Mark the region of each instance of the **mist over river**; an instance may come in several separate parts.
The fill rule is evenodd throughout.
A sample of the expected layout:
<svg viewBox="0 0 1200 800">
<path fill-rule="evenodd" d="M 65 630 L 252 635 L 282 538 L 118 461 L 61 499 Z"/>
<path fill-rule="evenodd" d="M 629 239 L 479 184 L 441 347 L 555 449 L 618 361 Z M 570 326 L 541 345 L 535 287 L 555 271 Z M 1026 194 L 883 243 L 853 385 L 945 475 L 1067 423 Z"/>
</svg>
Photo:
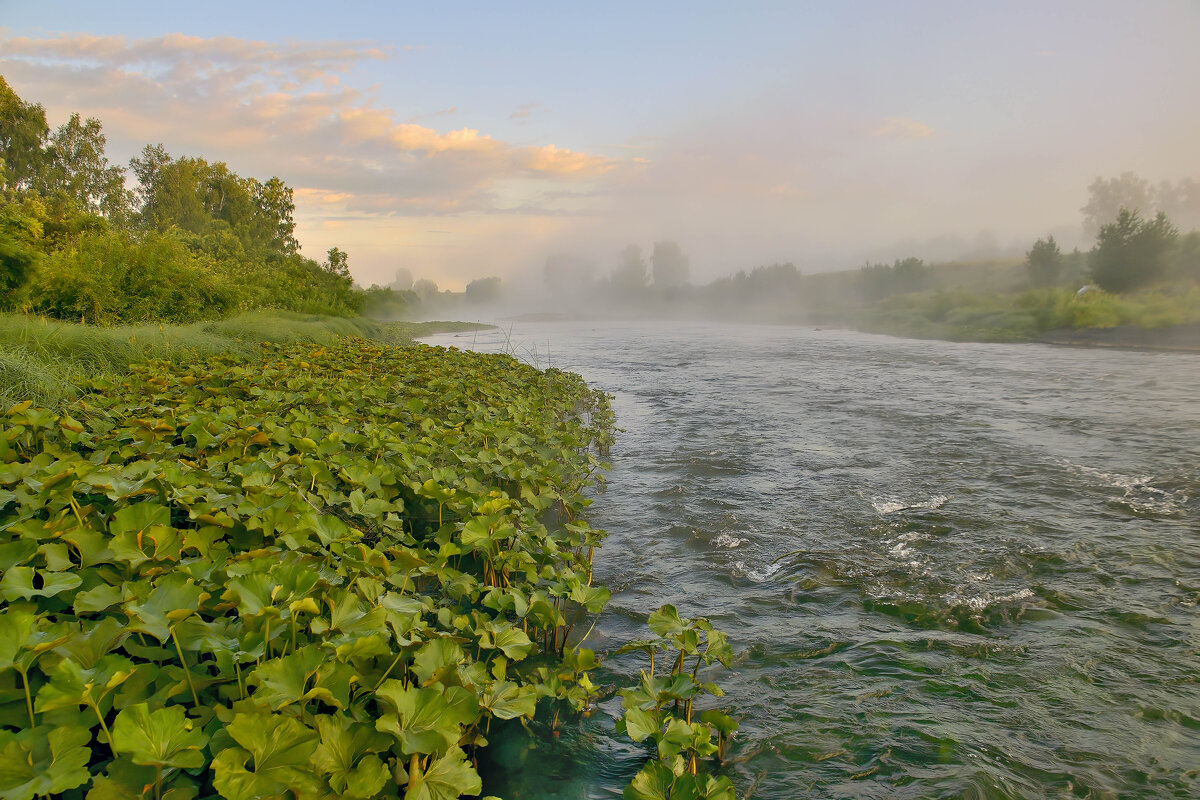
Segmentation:
<svg viewBox="0 0 1200 800">
<path fill-rule="evenodd" d="M 708 673 L 728 691 L 720 702 L 742 720 L 726 773 L 753 798 L 1185 798 L 1200 792 L 1200 355 L 919 341 L 798 327 L 632 323 L 505 324 L 505 331 L 431 337 L 427 343 L 514 353 L 526 362 L 578 372 L 592 385 L 613 394 L 619 428 L 606 488 L 589 511 L 590 522 L 610 533 L 597 557 L 597 580 L 612 589 L 612 601 L 586 642 L 600 654 L 646 634 L 646 614 L 669 601 L 687 616 L 705 615 L 730 636 L 737 658 L 732 668 Z M 511 798 L 617 798 L 646 753 L 613 730 L 621 698 L 609 697 L 591 719 L 568 722 L 558 738 L 512 725 L 492 740 L 496 763 L 485 766 L 485 790 Z M 610 656 L 597 680 L 630 686 L 645 656 Z"/>
</svg>

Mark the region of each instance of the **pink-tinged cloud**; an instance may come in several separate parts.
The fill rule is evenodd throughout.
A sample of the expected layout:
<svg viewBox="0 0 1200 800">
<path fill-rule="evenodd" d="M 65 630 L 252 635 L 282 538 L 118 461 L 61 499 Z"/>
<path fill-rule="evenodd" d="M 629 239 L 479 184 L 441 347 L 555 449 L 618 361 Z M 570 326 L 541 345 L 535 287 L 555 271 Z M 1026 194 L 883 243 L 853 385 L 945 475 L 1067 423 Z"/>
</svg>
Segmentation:
<svg viewBox="0 0 1200 800">
<path fill-rule="evenodd" d="M 871 131 L 872 136 L 883 138 L 906 139 L 928 138 L 934 134 L 934 130 L 923 123 L 912 119 L 901 117 L 893 117 L 885 119 Z"/>
<path fill-rule="evenodd" d="M 0 69 L 25 97 L 46 103 L 53 121 L 75 110 L 102 119 L 112 151 L 133 155 L 147 141 L 162 141 L 174 155 L 194 154 L 228 162 L 240 172 L 263 177 L 274 174 L 311 195 L 301 195 L 321 207 L 339 205 L 354 212 L 387 215 L 510 214 L 515 207 L 538 214 L 545 181 L 560 182 L 564 189 L 602 175 L 620 164 L 608 158 L 558 147 L 513 145 L 468 126 L 446 131 L 402 120 L 395 110 L 373 106 L 363 93 L 343 83 L 343 73 L 359 62 L 389 57 L 386 50 L 366 42 L 267 42 L 170 34 L 149 39 L 80 35 L 0 39 Z M 539 210 L 552 215 L 561 210 L 549 205 Z"/>
</svg>

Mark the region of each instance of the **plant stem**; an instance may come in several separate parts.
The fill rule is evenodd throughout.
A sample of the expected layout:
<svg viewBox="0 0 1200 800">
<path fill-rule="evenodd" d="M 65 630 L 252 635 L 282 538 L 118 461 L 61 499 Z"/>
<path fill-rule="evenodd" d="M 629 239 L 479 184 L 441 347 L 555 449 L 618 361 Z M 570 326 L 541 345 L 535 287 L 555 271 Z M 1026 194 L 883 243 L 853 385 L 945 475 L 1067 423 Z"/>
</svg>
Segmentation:
<svg viewBox="0 0 1200 800">
<path fill-rule="evenodd" d="M 411 756 L 409 770 L 409 779 L 406 794 L 414 789 L 417 781 L 417 777 L 419 769 L 419 754 L 414 752 Z"/>
<path fill-rule="evenodd" d="M 385 672 L 373 688 L 373 691 L 378 689 L 387 678 L 392 670 L 403 656 L 403 652 L 398 653 Z"/>
<path fill-rule="evenodd" d="M 196 690 L 185 658 L 174 628 L 171 628 L 171 635 L 175 645 L 179 659 L 185 672 L 186 679 L 194 701 L 194 706 L 198 708 L 200 704 Z"/>
<path fill-rule="evenodd" d="M 103 732 L 110 747 L 112 746 L 112 737 L 101 713 L 97 705 L 91 702 L 87 703 L 91 706 L 98 719 Z"/>
<path fill-rule="evenodd" d="M 31 728 L 35 727 L 35 719 L 29 684 L 27 676 L 27 671 L 19 671 L 22 677 L 27 708 Z"/>
</svg>

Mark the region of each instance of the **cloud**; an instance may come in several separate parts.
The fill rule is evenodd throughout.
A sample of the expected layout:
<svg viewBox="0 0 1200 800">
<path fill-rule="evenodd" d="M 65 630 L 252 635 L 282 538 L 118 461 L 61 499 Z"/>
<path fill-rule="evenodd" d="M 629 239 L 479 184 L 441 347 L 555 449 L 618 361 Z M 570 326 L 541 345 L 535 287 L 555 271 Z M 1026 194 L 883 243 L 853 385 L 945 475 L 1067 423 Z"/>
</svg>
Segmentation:
<svg viewBox="0 0 1200 800">
<path fill-rule="evenodd" d="M 539 103 L 527 103 L 519 105 L 509 116 L 510 119 L 517 120 L 519 124 L 527 124 L 529 120 L 532 116 L 535 110 L 540 108 Z"/>
<path fill-rule="evenodd" d="M 932 128 L 918 121 L 902 117 L 885 118 L 877 127 L 872 130 L 871 135 L 876 137 L 898 139 L 908 139 L 927 138 L 933 136 L 934 132 Z"/>
<path fill-rule="evenodd" d="M 589 190 L 589 183 L 621 165 L 619 160 L 551 145 L 513 145 L 468 125 L 442 131 L 379 105 L 349 82 L 348 73 L 363 64 L 393 57 L 392 51 L 369 42 L 269 42 L 223 37 L 207 38 L 174 34 L 144 39 L 83 35 L 0 38 L 0 69 L 24 98 L 46 103 L 52 123 L 75 110 L 102 119 L 112 156 L 127 158 L 148 142 L 162 141 L 173 155 L 198 155 L 227 162 L 243 175 L 278 175 L 297 189 L 297 204 L 311 206 L 314 217 L 333 210 L 381 216 L 434 216 L 462 214 L 560 213 L 552 198 L 541 207 L 548 183 L 564 190 Z M 429 116 L 452 116 L 458 108 L 449 107 Z"/>
</svg>

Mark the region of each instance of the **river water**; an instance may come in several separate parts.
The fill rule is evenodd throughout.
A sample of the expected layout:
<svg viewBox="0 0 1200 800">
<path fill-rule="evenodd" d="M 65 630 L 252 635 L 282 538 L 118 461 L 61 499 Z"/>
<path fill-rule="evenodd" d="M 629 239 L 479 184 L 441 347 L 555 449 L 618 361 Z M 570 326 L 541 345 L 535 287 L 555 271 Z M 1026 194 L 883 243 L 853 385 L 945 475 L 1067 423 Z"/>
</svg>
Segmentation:
<svg viewBox="0 0 1200 800">
<path fill-rule="evenodd" d="M 709 672 L 729 693 L 720 702 L 742 720 L 726 773 L 753 798 L 1181 798 L 1200 797 L 1200 355 L 918 341 L 798 327 L 634 323 L 506 324 L 505 332 L 432 337 L 430 343 L 514 353 L 526 362 L 577 371 L 591 384 L 613 394 L 620 427 L 607 486 L 589 511 L 591 523 L 610 533 L 597 559 L 597 579 L 612 588 L 612 601 L 586 642 L 600 653 L 645 634 L 646 614 L 668 601 L 690 616 L 706 615 L 731 638 L 737 657 L 732 669 Z M 494 745 L 485 788 L 508 798 L 616 798 L 646 754 L 613 731 L 620 698 L 611 698 L 592 719 L 569 723 L 559 736 L 511 731 Z M 610 657 L 602 679 L 611 684 L 632 681 L 645 656 Z"/>
</svg>

